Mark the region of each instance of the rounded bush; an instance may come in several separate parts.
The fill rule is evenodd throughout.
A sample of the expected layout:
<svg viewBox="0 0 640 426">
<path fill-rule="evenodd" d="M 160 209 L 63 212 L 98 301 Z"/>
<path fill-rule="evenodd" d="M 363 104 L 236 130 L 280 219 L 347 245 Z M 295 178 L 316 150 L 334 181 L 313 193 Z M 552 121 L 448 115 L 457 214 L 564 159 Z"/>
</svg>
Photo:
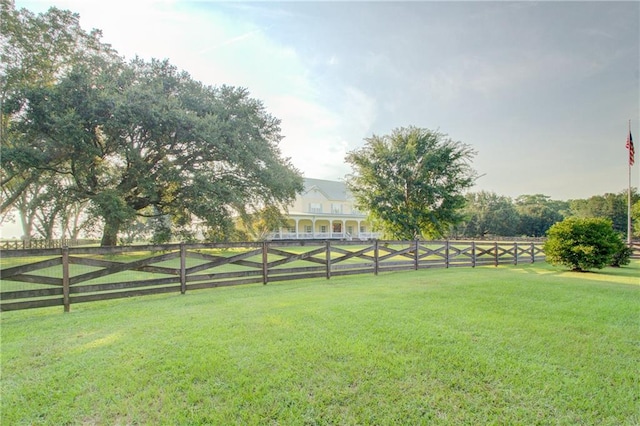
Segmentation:
<svg viewBox="0 0 640 426">
<path fill-rule="evenodd" d="M 603 218 L 569 218 L 553 225 L 547 232 L 547 240 L 544 245 L 544 250 L 547 262 L 556 265 L 564 265 L 575 271 L 587 271 L 594 268 L 600 269 L 611 264 L 614 260 L 614 256 L 618 253 L 622 242 L 621 236 L 614 231 L 611 220 Z"/>
</svg>

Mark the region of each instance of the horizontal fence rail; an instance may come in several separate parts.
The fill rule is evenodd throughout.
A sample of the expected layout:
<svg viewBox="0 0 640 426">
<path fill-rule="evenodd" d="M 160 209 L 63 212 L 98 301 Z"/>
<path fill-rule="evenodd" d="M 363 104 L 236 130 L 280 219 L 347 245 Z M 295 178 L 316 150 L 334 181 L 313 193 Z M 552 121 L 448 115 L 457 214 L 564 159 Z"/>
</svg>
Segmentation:
<svg viewBox="0 0 640 426">
<path fill-rule="evenodd" d="M 245 243 L 221 243 L 175 244 L 111 247 L 65 247 L 57 249 L 28 249 L 0 251 L 0 310 L 4 311 L 63 305 L 65 313 L 69 311 L 71 304 L 102 300 L 174 292 L 183 294 L 189 290 L 246 284 L 267 283 L 280 281 L 359 274 L 374 274 L 393 271 L 526 263 L 544 260 L 543 242 L 433 241 L 339 241 L 298 240 Z"/>
</svg>

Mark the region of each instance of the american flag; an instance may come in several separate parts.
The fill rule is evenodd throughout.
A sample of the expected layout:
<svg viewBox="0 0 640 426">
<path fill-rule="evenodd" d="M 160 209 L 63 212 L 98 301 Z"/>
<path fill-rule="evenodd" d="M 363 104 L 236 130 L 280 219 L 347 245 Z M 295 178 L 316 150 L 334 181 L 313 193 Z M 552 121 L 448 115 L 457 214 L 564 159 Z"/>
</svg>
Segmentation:
<svg viewBox="0 0 640 426">
<path fill-rule="evenodd" d="M 632 136 L 631 131 L 629 131 L 629 134 L 626 143 L 626 147 L 629 151 L 629 165 L 632 166 L 634 165 L 634 159 L 635 153 Z"/>
</svg>

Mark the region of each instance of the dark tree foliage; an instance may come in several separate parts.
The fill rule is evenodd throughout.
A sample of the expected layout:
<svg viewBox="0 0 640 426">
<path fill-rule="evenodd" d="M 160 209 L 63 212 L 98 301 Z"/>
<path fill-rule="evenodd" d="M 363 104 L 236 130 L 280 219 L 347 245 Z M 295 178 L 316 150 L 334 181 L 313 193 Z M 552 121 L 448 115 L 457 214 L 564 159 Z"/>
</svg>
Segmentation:
<svg viewBox="0 0 640 426">
<path fill-rule="evenodd" d="M 552 225 L 564 219 L 568 207 L 568 203 L 564 201 L 551 200 L 551 197 L 541 194 L 533 195 L 522 195 L 516 198 L 515 207 L 520 219 L 516 234 L 519 235 L 533 237 L 543 237 Z"/>
<path fill-rule="evenodd" d="M 571 215 L 577 217 L 585 218 L 590 217 L 608 218 L 612 221 L 614 229 L 617 231 L 627 233 L 628 212 L 627 208 L 628 198 L 628 193 L 626 190 L 616 194 L 612 193 L 607 193 L 603 195 L 596 195 L 586 199 L 572 200 L 569 202 Z M 640 200 L 640 196 L 635 188 L 632 191 L 632 195 L 631 206 Z"/>
<path fill-rule="evenodd" d="M 519 223 L 519 216 L 514 206 L 513 202 L 509 197 L 501 196 L 491 192 L 483 191 L 475 193 L 468 193 L 465 197 L 466 203 L 463 211 L 463 220 L 454 230 L 454 235 L 469 238 L 481 238 L 489 236 L 515 236 Z"/>
<path fill-rule="evenodd" d="M 474 184 L 475 174 L 469 163 L 476 153 L 466 144 L 455 142 L 442 133 L 414 127 L 394 129 L 390 135 L 368 137 L 363 147 L 347 153 L 346 160 L 352 167 L 353 173 L 347 177 L 347 184 L 357 201 L 359 208 L 369 212 L 374 222 L 384 229 L 388 236 L 399 239 L 410 239 L 441 236 L 461 220 L 460 210 L 465 204 L 463 192 Z"/>
<path fill-rule="evenodd" d="M 633 237 L 636 238 L 640 237 L 640 199 L 639 199 L 632 204 L 631 212 L 632 224 L 633 228 L 632 233 L 633 231 Z"/>
</svg>

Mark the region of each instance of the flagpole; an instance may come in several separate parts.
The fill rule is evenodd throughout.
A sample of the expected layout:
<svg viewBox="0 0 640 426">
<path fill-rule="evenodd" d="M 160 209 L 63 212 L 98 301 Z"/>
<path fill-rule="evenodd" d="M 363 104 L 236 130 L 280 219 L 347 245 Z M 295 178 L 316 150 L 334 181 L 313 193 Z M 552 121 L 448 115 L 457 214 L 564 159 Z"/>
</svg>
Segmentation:
<svg viewBox="0 0 640 426">
<path fill-rule="evenodd" d="M 631 168 L 632 162 L 630 157 L 631 153 L 631 146 L 629 146 L 628 151 L 628 186 L 627 215 L 628 213 L 627 228 L 627 241 L 630 247 L 632 241 L 632 231 L 631 208 Z M 631 135 L 630 124 L 631 120 L 629 118 L 628 139 L 628 143 L 630 144 L 632 143 L 631 139 Z"/>
</svg>

